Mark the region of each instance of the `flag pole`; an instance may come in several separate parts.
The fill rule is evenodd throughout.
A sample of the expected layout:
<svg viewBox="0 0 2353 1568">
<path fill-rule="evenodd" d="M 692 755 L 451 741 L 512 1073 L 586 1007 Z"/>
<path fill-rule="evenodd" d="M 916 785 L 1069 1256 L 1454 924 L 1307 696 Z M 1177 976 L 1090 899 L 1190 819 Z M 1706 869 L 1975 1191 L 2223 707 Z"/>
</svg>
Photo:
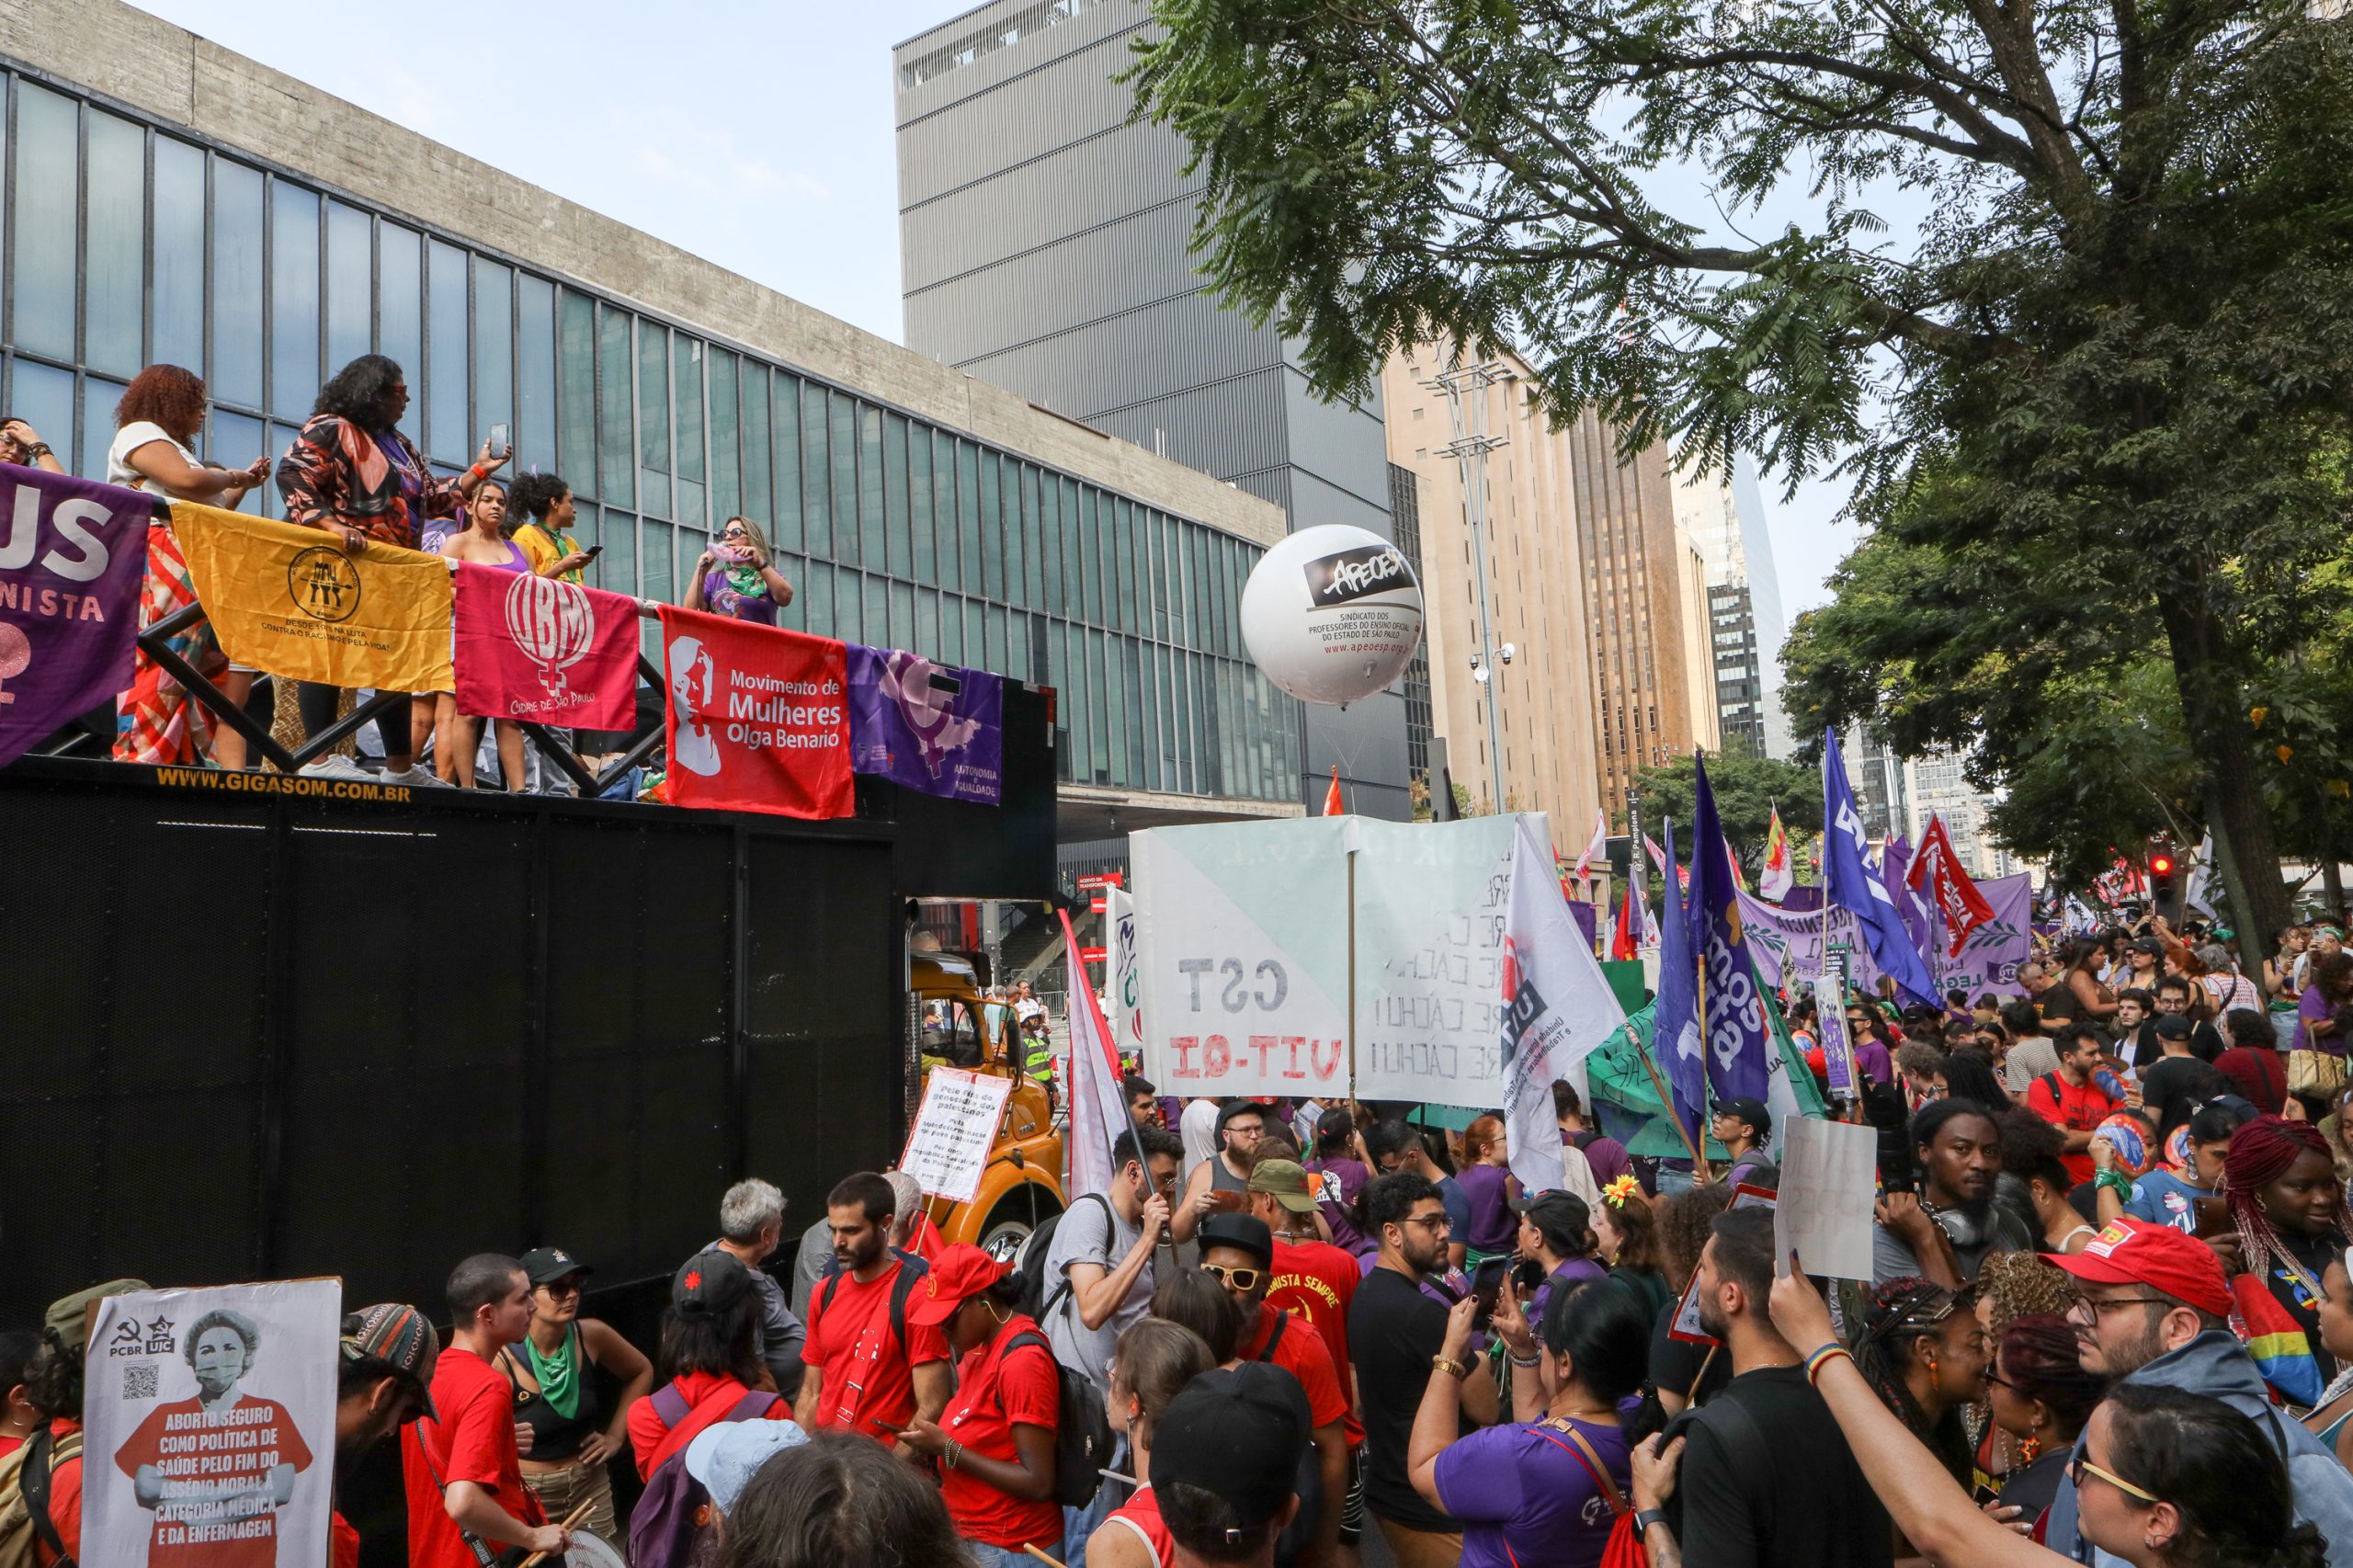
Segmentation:
<svg viewBox="0 0 2353 1568">
<path fill-rule="evenodd" d="M 1698 1015 L 1703 1036 L 1703 1062 L 1706 1056 L 1707 970 L 1704 942 L 1695 955 Z M 1703 1185 L 1712 1178 L 1706 1159 L 1699 1145 L 1695 1145 L 1692 1150 L 1696 1179 Z M 1704 1118 L 1707 1108 L 1709 1085 L 1707 1074 L 1703 1071 L 1701 1083 L 1702 1094 L 1701 1110 Z M 1669 866 L 1668 874 L 1674 875 L 1674 868 Z M 1695 844 L 1694 849 L 1695 857 L 1699 851 Z"/>
<path fill-rule="evenodd" d="M 1661 1075 L 1652 1051 L 1642 1051 L 1637 1040 L 1637 1052 L 1654 1089 L 1659 1095 L 1666 1114 L 1694 1163 L 1695 1173 L 1705 1169 L 1705 1161 L 1676 1110 L 1673 1096 Z M 1654 1036 L 1655 1040 L 1656 1023 L 1654 1015 Z"/>
</svg>

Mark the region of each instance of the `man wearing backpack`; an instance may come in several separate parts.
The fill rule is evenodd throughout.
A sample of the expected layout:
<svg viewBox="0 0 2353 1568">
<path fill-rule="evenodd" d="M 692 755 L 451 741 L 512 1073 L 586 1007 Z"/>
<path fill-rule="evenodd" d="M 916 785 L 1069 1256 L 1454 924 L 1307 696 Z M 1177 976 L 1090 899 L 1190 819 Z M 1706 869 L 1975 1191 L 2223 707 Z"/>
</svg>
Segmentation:
<svg viewBox="0 0 2353 1568">
<path fill-rule="evenodd" d="M 83 1373 L 85 1325 L 89 1307 L 103 1298 L 148 1290 L 146 1283 L 135 1279 L 117 1279 L 53 1301 L 44 1317 L 42 1347 L 27 1374 L 31 1398 L 47 1420 L 24 1444 L 0 1461 L 0 1568 L 72 1568 L 81 1544 Z"/>
<path fill-rule="evenodd" d="M 880 1174 L 862 1172 L 845 1178 L 828 1196 L 827 1210 L 838 1273 L 823 1280 L 810 1295 L 803 1360 L 813 1376 L 803 1376 L 794 1415 L 810 1433 L 831 1429 L 860 1432 L 889 1445 L 916 1418 L 935 1419 L 947 1403 L 952 1379 L 942 1332 L 910 1321 L 905 1305 L 925 1272 L 921 1265 L 892 1251 L 888 1244 L 896 1203 L 892 1187 Z"/>
</svg>

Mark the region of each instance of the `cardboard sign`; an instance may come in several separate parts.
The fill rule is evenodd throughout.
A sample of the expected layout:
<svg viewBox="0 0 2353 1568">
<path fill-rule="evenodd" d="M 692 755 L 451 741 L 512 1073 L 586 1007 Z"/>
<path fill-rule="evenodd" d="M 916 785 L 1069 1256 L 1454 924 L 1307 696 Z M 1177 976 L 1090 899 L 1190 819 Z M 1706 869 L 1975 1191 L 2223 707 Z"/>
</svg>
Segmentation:
<svg viewBox="0 0 2353 1568">
<path fill-rule="evenodd" d="M 97 1308 L 86 1358 L 80 1562 L 97 1568 L 311 1568 L 325 1560 L 335 1454 L 335 1414 L 341 1285 L 332 1278 L 140 1292 L 105 1299 Z"/>
<path fill-rule="evenodd" d="M 1013 1086 L 1011 1078 L 942 1067 L 933 1069 L 927 1078 L 923 1101 L 899 1166 L 915 1177 L 926 1193 L 965 1204 L 977 1197 L 983 1171 Z"/>
<path fill-rule="evenodd" d="M 1867 1282 L 1874 1277 L 1872 1250 L 1877 1132 L 1869 1126 L 1810 1119 L 1799 1120 L 1787 1130 L 1782 1153 L 1779 1200 L 1775 1207 L 1775 1263 L 1777 1275 L 1786 1275 L 1792 1248 L 1807 1274 Z"/>
<path fill-rule="evenodd" d="M 1497 814 L 1445 824 L 1360 822 L 1357 877 L 1357 1095 L 1362 1098 L 1414 1100 L 1483 1109 L 1505 1105 L 1503 982 L 1518 817 Z M 1537 817 L 1539 842 L 1549 841 L 1549 828 Z"/>
</svg>

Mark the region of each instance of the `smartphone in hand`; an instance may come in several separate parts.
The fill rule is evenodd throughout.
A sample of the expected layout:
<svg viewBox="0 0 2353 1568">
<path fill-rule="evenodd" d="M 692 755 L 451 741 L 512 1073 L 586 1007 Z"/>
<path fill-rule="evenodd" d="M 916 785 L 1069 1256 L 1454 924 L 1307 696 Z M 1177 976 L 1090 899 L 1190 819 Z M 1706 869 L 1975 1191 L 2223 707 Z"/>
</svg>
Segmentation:
<svg viewBox="0 0 2353 1568">
<path fill-rule="evenodd" d="M 489 441 L 494 458 L 502 460 L 512 455 L 511 436 L 511 426 L 506 423 L 497 423 L 491 427 Z"/>
</svg>

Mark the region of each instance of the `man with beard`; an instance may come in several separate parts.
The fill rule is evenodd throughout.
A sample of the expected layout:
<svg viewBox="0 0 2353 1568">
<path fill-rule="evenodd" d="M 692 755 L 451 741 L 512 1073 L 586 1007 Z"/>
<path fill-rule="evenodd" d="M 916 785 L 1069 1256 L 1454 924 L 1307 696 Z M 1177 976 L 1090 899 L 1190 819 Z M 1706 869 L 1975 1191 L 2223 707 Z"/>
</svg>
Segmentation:
<svg viewBox="0 0 2353 1568">
<path fill-rule="evenodd" d="M 810 1298 L 802 1359 L 814 1377 L 803 1375 L 795 1415 L 803 1430 L 837 1429 L 862 1432 L 890 1446 L 916 1419 L 936 1419 L 950 1393 L 950 1366 L 941 1328 L 911 1324 L 905 1308 L 923 1269 L 888 1246 L 896 1201 L 891 1184 L 876 1173 L 857 1173 L 839 1183 L 827 1197 L 827 1213 L 838 1271 L 816 1287 Z"/>
<path fill-rule="evenodd" d="M 2120 1218 L 2110 1222 L 2082 1253 L 2046 1259 L 2075 1278 L 2079 1298 L 2069 1312 L 2085 1371 L 2130 1383 L 2177 1388 L 2219 1399 L 2254 1422 L 2279 1449 L 2289 1469 L 2295 1517 L 2316 1527 L 2326 1540 L 2332 1568 L 2353 1564 L 2353 1478 L 2320 1439 L 2274 1408 L 2260 1371 L 2229 1327 L 2233 1301 L 2222 1264 L 2210 1245 L 2172 1226 Z M 2076 1486 L 2064 1477 L 2044 1518 L 2044 1540 L 2051 1549 L 2085 1562 L 2095 1558 L 2078 1536 Z"/>
<path fill-rule="evenodd" d="M 1400 1568 L 1427 1568 L 1456 1562 L 1461 1552 L 1461 1525 L 1425 1501 L 1412 1484 L 1406 1466 L 1410 1431 L 1445 1338 L 1448 1312 L 1420 1289 L 1424 1276 L 1446 1268 L 1450 1232 L 1445 1208 L 1433 1183 L 1413 1172 L 1394 1172 L 1371 1181 L 1365 1192 L 1366 1219 L 1380 1244 L 1376 1264 L 1359 1286 L 1348 1309 L 1348 1345 L 1357 1374 L 1367 1437 L 1364 1462 L 1366 1502 Z M 1449 1362 L 1440 1367 L 1457 1379 L 1464 1431 L 1495 1422 L 1499 1405 L 1495 1382 L 1468 1366 Z"/>
<path fill-rule="evenodd" d="M 1952 1290 L 1974 1280 L 1986 1256 L 1995 1252 L 2029 1250 L 2032 1239 L 2017 1217 L 1992 1200 L 2003 1166 L 1997 1125 L 1988 1110 L 1971 1100 L 1948 1098 L 1931 1102 L 1912 1118 L 1910 1134 L 1923 1178 L 1919 1194 L 1892 1191 L 1878 1200 L 1874 1238 L 1874 1279 L 1881 1283 L 1904 1277 L 1921 1277 Z"/>
<path fill-rule="evenodd" d="M 1726 1210 L 1712 1221 L 1697 1275 L 1700 1323 L 1730 1356 L 1733 1380 L 1705 1406 L 1677 1417 L 1634 1455 L 1634 1504 L 1652 1562 L 1696 1568 L 1883 1568 L 1893 1558 L 1890 1522 L 1829 1411 L 1807 1378 L 1803 1355 L 1776 1331 L 1767 1309 L 1774 1275 L 1774 1215 L 1768 1208 Z M 1671 1467 L 1677 1447 L 1682 1449 L 1679 1477 Z"/>
</svg>

